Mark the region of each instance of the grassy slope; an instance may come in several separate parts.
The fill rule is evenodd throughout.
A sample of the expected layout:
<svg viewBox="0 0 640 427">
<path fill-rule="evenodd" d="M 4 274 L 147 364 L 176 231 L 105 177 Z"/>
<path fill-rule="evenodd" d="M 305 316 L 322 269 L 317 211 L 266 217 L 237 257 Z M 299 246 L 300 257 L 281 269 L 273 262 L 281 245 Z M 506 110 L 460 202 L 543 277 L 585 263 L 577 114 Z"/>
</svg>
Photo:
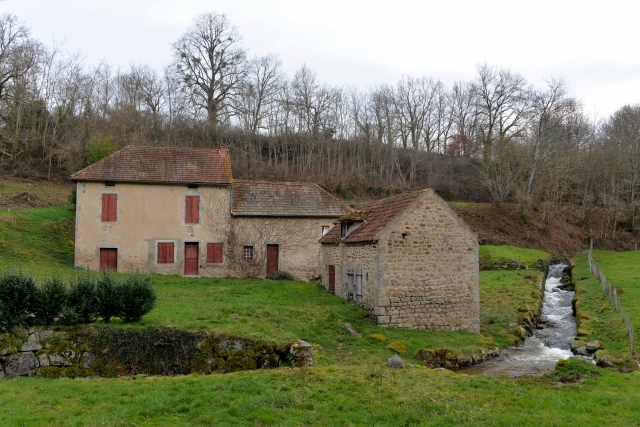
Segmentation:
<svg viewBox="0 0 640 427">
<path fill-rule="evenodd" d="M 269 425 L 296 426 L 300 425 L 451 426 L 469 425 L 488 426 L 573 426 L 578 425 L 639 426 L 640 422 L 637 404 L 640 393 L 640 376 L 602 371 L 599 379 L 584 378 L 576 383 L 559 383 L 557 377 L 512 379 L 468 376 L 417 368 L 392 371 L 379 365 L 349 367 L 340 366 L 290 370 L 252 371 L 221 375 L 137 379 L 55 380 L 28 378 L 0 381 L 0 422 L 4 425 L 116 426 Z"/>
<path fill-rule="evenodd" d="M 73 185 L 71 182 L 57 183 L 42 181 L 27 182 L 12 180 L 3 180 L 0 176 L 0 210 L 14 210 L 29 209 L 37 207 L 46 207 L 63 205 L 69 202 L 69 198 Z"/>
<path fill-rule="evenodd" d="M 308 283 L 293 282 L 187 279 L 175 276 L 156 277 L 160 296 L 159 307 L 144 319 L 142 325 L 172 324 L 187 327 L 212 329 L 282 339 L 302 337 L 316 343 L 316 369 L 256 371 L 222 375 L 140 379 L 58 380 L 23 378 L 0 381 L 0 425 L 347 425 L 574 425 L 578 423 L 609 425 L 640 425 L 636 402 L 640 391 L 640 374 L 625 375 L 603 371 L 599 379 L 586 379 L 560 386 L 557 377 L 516 379 L 474 377 L 437 372 L 418 367 L 393 372 L 384 363 L 392 352 L 366 338 L 368 333 L 382 331 L 390 340 L 405 340 L 409 349 L 404 358 L 418 365 L 411 355 L 420 346 L 474 347 L 481 338 L 473 334 L 433 333 L 378 328 L 361 310 Z M 0 231 L 5 248 L 0 264 L 9 265 L 36 256 L 38 263 L 28 263 L 28 268 L 46 275 L 53 268 L 71 274 L 72 251 L 68 246 L 62 256 L 52 257 L 47 239 L 60 243 L 67 240 L 72 229 L 72 213 L 65 208 L 14 213 L 0 213 Z M 525 278 L 533 271 L 481 271 L 482 330 L 503 344 L 511 340 L 509 323 L 515 308 L 529 300 L 534 280 Z M 349 322 L 364 335 L 352 337 L 340 328 L 342 322 Z M 28 238 L 40 238 L 42 245 L 30 245 Z M 65 223 L 68 231 L 51 232 Z"/>
<path fill-rule="evenodd" d="M 575 259 L 577 265 L 574 271 L 578 301 L 577 305 L 581 328 L 592 333 L 585 339 L 599 339 L 603 342 L 608 353 L 615 359 L 623 360 L 629 356 L 629 341 L 627 337 L 625 325 L 606 296 L 602 293 L 601 284 L 589 271 L 586 253 L 581 253 Z M 630 311 L 637 337 L 640 329 L 640 251 L 635 252 L 619 253 L 604 251 L 594 251 L 594 258 L 603 270 L 609 281 L 622 290 L 621 297 L 625 309 Z"/>
<path fill-rule="evenodd" d="M 0 211 L 0 267 L 22 265 L 39 273 L 43 273 L 56 269 L 72 268 L 73 264 L 74 242 L 74 221 L 75 213 L 72 206 L 59 206 L 29 210 L 9 211 Z"/>
</svg>

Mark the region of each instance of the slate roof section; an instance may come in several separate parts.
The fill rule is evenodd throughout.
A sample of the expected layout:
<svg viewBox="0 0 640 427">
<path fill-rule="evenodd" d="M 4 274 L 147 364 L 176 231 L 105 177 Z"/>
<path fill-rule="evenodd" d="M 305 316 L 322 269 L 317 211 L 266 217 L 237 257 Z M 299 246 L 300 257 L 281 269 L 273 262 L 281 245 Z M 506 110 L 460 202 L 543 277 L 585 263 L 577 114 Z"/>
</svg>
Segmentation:
<svg viewBox="0 0 640 427">
<path fill-rule="evenodd" d="M 417 191 L 380 200 L 367 205 L 359 206 L 358 210 L 364 212 L 369 212 L 367 219 L 362 222 L 362 224 L 348 234 L 342 241 L 344 243 L 349 243 L 368 242 L 373 241 L 375 237 L 384 227 L 401 213 L 424 192 L 422 191 Z M 340 226 L 336 225 L 320 241 L 321 243 L 336 244 L 340 239 Z"/>
<path fill-rule="evenodd" d="M 286 182 L 247 181 L 239 180 L 234 182 L 232 193 L 232 213 L 237 216 L 301 217 L 340 217 L 348 211 L 348 207 L 343 204 L 333 196 L 317 185 L 309 183 Z"/>
<path fill-rule="evenodd" d="M 233 183 L 229 154 L 226 148 L 214 149 L 203 149 L 168 147 L 129 146 L 96 163 L 73 174 L 70 179 L 77 181 L 103 181 L 126 182 L 164 183 L 182 183 L 228 185 Z"/>
</svg>

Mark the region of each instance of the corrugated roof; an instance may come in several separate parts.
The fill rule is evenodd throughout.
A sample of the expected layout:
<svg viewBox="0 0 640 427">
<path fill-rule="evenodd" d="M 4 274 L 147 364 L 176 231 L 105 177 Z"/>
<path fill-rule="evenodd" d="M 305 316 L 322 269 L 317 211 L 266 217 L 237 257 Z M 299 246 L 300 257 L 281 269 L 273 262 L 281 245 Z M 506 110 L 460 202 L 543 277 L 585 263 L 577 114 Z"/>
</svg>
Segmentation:
<svg viewBox="0 0 640 427">
<path fill-rule="evenodd" d="M 70 179 L 80 181 L 86 180 L 140 182 L 218 184 L 233 184 L 230 161 L 226 148 L 216 149 L 196 149 L 192 148 L 128 146 L 106 158 L 73 174 Z"/>
<path fill-rule="evenodd" d="M 234 215 L 243 216 L 277 216 L 300 217 L 339 217 L 346 213 L 348 208 L 331 195 L 316 184 L 306 183 L 282 182 L 248 181 L 234 181 L 232 197 L 232 211 Z"/>
<path fill-rule="evenodd" d="M 372 241 L 378 232 L 402 212 L 418 197 L 424 192 L 422 191 L 417 191 L 377 201 L 367 205 L 359 206 L 358 210 L 362 212 L 370 212 L 365 221 L 342 240 L 345 243 L 352 243 Z M 338 243 L 340 236 L 340 226 L 336 225 L 319 241 L 322 243 Z"/>
</svg>

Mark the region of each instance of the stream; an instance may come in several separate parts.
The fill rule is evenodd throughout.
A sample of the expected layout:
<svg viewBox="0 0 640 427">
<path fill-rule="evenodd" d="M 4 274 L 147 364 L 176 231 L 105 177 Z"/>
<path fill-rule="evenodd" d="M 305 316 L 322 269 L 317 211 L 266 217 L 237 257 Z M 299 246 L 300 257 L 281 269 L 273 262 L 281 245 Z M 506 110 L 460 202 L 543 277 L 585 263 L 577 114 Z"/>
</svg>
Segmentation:
<svg viewBox="0 0 640 427">
<path fill-rule="evenodd" d="M 561 290 L 556 287 L 560 285 L 565 264 L 557 264 L 549 267 L 543 299 L 542 312 L 538 322 L 537 328 L 532 336 L 527 337 L 523 345 L 502 350 L 499 357 L 469 368 L 459 370 L 455 372 L 473 375 L 487 375 L 491 376 L 504 375 L 515 377 L 525 375 L 537 375 L 553 369 L 557 361 L 571 357 L 570 343 L 576 336 L 576 326 L 572 311 L 571 302 L 574 296 L 574 292 Z"/>
</svg>

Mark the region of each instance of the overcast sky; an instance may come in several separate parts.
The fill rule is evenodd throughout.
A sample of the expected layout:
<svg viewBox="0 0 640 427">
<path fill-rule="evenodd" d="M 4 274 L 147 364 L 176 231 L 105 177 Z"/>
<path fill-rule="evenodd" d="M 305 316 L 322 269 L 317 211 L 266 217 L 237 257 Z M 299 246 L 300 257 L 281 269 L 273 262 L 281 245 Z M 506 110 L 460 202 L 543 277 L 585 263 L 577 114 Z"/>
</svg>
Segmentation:
<svg viewBox="0 0 640 427">
<path fill-rule="evenodd" d="M 180 37 L 198 14 L 213 11 L 226 14 L 232 24 L 238 27 L 250 56 L 277 53 L 290 77 L 303 63 L 316 71 L 320 80 L 332 85 L 355 86 L 363 90 L 381 83 L 394 83 L 403 75 L 431 77 L 448 85 L 457 80 L 475 79 L 477 64 L 484 62 L 522 74 L 532 83 L 538 85 L 551 76 L 565 78 L 575 96 L 581 99 L 589 113 L 606 116 L 625 104 L 640 103 L 640 61 L 637 17 L 640 7 L 630 0 L 601 2 L 554 0 L 541 0 L 525 2 L 489 0 L 408 1 L 302 0 L 171 0 L 146 1 L 140 0 L 0 0 L 0 12 L 14 14 L 29 25 L 35 38 L 47 44 L 64 40 L 69 51 L 84 53 L 88 66 L 103 60 L 124 69 L 134 62 L 160 67 L 171 62 L 171 43 Z"/>
</svg>

